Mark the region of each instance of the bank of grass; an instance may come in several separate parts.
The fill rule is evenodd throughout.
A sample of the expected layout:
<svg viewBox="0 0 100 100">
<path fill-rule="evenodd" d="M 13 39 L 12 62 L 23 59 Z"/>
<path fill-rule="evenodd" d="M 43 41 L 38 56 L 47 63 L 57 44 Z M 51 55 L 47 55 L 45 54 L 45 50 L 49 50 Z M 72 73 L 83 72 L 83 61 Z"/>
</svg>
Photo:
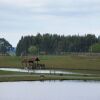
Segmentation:
<svg viewBox="0 0 100 100">
<path fill-rule="evenodd" d="M 1 69 L 0 74 L 0 82 L 15 81 L 39 81 L 54 80 L 77 80 L 90 81 L 88 80 L 95 81 L 100 81 L 100 75 L 98 74 L 77 74 L 79 73 L 75 74 L 54 74 L 56 73 L 50 74 L 51 73 L 47 74 L 37 74 L 33 73 L 19 72 L 6 71 L 2 71 Z"/>
<path fill-rule="evenodd" d="M 6 76 L 0 77 L 0 82 L 15 81 L 43 81 L 50 80 L 48 81 L 53 80 L 61 80 L 59 81 L 66 80 L 75 80 L 90 81 L 100 81 L 100 76 L 91 76 L 77 75 L 73 76 L 75 75 L 62 75 L 64 76 L 58 75 L 52 75 L 46 74 L 40 75 L 42 74 L 38 75 L 40 74 L 36 75 L 38 74 L 35 74 L 31 75 L 16 75 L 8 76 L 4 77 Z"/>
</svg>

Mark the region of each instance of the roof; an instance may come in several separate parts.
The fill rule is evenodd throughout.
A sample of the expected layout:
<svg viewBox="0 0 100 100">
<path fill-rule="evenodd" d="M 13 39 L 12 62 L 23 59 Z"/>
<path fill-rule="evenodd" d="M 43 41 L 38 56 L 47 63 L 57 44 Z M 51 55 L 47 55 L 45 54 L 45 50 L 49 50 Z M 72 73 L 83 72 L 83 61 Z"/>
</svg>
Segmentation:
<svg viewBox="0 0 100 100">
<path fill-rule="evenodd" d="M 33 57 L 28 60 L 35 61 L 39 61 L 41 60 L 37 57 Z"/>
</svg>

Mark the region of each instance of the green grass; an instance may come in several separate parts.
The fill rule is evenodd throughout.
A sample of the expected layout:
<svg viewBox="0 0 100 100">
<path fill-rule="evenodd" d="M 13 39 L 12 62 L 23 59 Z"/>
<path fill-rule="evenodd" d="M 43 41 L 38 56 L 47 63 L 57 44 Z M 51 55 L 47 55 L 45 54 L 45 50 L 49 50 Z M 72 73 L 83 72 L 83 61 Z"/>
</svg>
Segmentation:
<svg viewBox="0 0 100 100">
<path fill-rule="evenodd" d="M 100 57 L 98 56 L 92 56 L 78 55 L 69 55 L 65 56 L 45 56 L 43 57 L 42 55 L 41 60 L 42 58 L 41 63 L 45 63 L 48 68 L 49 68 L 51 67 L 57 69 L 55 68 L 60 68 L 68 71 L 75 72 L 83 73 L 88 74 L 100 74 Z"/>
<path fill-rule="evenodd" d="M 28 73 L 23 72 L 19 72 L 7 71 L 0 70 L 0 75 L 17 75 L 26 74 Z"/>
<path fill-rule="evenodd" d="M 32 74 L 34 75 L 25 75 L 13 76 L 13 75 L 9 77 L 9 76 L 4 77 L 0 77 L 0 82 L 11 81 L 39 81 L 52 80 L 85 80 L 83 81 L 89 80 L 96 81 L 100 81 L 100 76 L 96 77 L 98 76 L 81 76 L 83 75 L 79 76 L 67 75 L 59 76 L 61 75 L 47 75 L 49 74 L 41 75 L 36 75 Z"/>
<path fill-rule="evenodd" d="M 46 68 L 50 68 L 57 69 L 61 68 L 62 69 L 75 72 L 87 73 L 94 74 L 100 74 L 100 56 L 95 56 L 79 55 L 72 55 L 60 56 L 54 55 L 56 56 L 52 55 L 43 55 L 45 56 L 40 56 L 40 61 L 41 59 L 40 63 L 42 63 L 46 65 Z M 22 67 L 21 63 L 22 57 L 18 57 L 14 56 L 13 57 L 9 56 L 0 56 L 0 67 L 13 67 L 20 68 Z"/>
<path fill-rule="evenodd" d="M 0 56 L 0 67 L 21 67 L 21 57 L 11 56 Z"/>
<path fill-rule="evenodd" d="M 79 56 L 75 55 L 77 56 L 67 55 L 69 56 L 46 56 L 42 57 L 41 63 L 45 63 L 47 67 L 59 68 L 63 68 L 76 69 L 99 69 L 100 71 L 100 57 L 96 56 L 98 57 L 92 56 Z"/>
</svg>

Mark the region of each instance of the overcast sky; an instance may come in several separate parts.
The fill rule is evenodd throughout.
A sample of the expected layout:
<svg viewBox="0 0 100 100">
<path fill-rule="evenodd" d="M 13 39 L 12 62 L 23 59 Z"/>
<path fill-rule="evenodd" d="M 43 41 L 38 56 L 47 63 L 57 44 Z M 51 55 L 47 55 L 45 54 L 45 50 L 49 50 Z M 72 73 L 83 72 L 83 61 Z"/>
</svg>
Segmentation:
<svg viewBox="0 0 100 100">
<path fill-rule="evenodd" d="M 5 38 L 14 46 L 16 46 L 18 42 L 22 35 L 35 35 L 39 32 L 43 34 L 44 33 L 57 33 L 66 35 L 75 34 L 83 35 L 87 33 L 91 33 L 96 35 L 97 37 L 100 33 L 100 0 L 0 0 L 0 38 L 4 37 Z"/>
</svg>

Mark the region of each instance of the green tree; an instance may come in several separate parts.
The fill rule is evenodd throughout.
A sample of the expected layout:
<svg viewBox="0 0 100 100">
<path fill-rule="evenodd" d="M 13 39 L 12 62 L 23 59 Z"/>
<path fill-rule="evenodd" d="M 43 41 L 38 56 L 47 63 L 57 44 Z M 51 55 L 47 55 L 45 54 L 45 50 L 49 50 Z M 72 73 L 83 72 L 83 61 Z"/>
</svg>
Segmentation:
<svg viewBox="0 0 100 100">
<path fill-rule="evenodd" d="M 74 35 L 70 36 L 72 35 L 67 36 L 54 34 L 53 35 L 49 33 L 43 34 L 42 36 L 39 32 L 36 36 L 28 36 L 22 37 L 17 46 L 16 55 L 20 55 L 19 56 L 22 54 L 26 55 L 30 53 L 28 49 L 29 48 L 31 47 L 29 46 L 34 46 L 38 49 L 38 53 L 40 52 L 44 52 L 50 54 L 61 54 L 61 52 L 87 52 L 89 51 L 89 47 L 94 44 L 100 42 L 100 37 L 97 38 L 95 35 L 89 34 L 88 34 L 84 36 Z"/>
<path fill-rule="evenodd" d="M 89 51 L 93 50 L 91 51 L 95 53 L 100 53 L 100 43 L 97 43 L 93 44 L 91 47 L 90 45 Z"/>
<path fill-rule="evenodd" d="M 9 51 L 10 51 L 11 48 L 12 50 L 12 45 L 6 40 L 4 38 L 0 38 L 0 53 L 5 54 Z"/>
<path fill-rule="evenodd" d="M 38 50 L 36 46 L 30 46 L 28 49 L 29 54 L 33 55 L 37 55 L 38 54 Z"/>
</svg>

